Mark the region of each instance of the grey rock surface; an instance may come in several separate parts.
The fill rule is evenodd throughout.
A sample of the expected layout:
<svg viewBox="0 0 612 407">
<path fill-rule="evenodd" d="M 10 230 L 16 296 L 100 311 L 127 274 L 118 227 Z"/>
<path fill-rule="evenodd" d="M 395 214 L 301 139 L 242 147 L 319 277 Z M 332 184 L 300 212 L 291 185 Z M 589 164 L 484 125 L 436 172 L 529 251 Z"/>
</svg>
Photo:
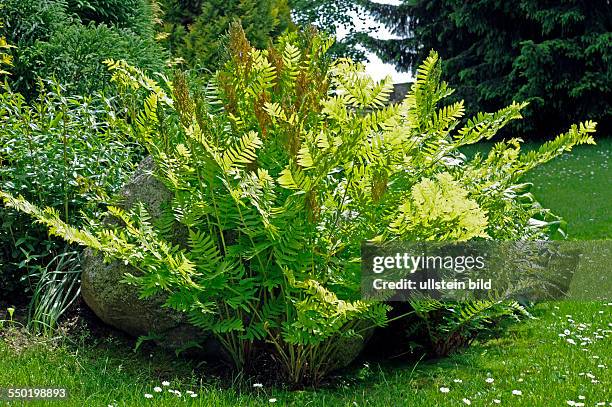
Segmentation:
<svg viewBox="0 0 612 407">
<path fill-rule="evenodd" d="M 119 261 L 105 262 L 102 254 L 86 249 L 83 256 L 81 290 L 84 301 L 102 321 L 132 336 L 154 334 L 159 335 L 161 339 L 156 341 L 161 346 L 173 349 L 179 349 L 192 342 L 207 342 L 208 335 L 201 330 L 189 324 L 184 314 L 162 306 L 165 300 L 162 295 L 140 300 L 138 288 L 122 282 L 125 273 L 138 273 L 134 268 Z M 163 206 L 170 202 L 173 194 L 151 174 L 155 164 L 149 156 L 143 161 L 130 180 L 121 191 L 122 199 L 120 206 L 125 209 L 131 208 L 141 201 L 148 210 L 152 220 L 159 218 L 162 213 Z M 182 235 L 181 228 L 177 224 L 177 235 Z"/>
</svg>

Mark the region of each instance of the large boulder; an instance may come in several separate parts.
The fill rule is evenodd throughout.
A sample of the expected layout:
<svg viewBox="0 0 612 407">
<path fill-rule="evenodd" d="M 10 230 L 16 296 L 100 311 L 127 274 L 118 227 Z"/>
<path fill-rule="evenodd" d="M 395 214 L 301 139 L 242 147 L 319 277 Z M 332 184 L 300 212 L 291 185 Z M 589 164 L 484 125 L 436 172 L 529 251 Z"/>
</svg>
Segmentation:
<svg viewBox="0 0 612 407">
<path fill-rule="evenodd" d="M 121 282 L 126 272 L 136 273 L 134 268 L 119 261 L 105 262 L 102 254 L 86 249 L 83 256 L 81 290 L 84 301 L 102 321 L 135 337 L 144 335 L 155 334 L 161 338 L 157 341 L 161 346 L 174 349 L 180 349 L 193 342 L 206 343 L 209 337 L 201 330 L 189 324 L 184 314 L 162 306 L 165 300 L 164 296 L 160 295 L 147 299 L 139 299 L 139 288 Z M 172 193 L 151 174 L 155 164 L 150 157 L 142 162 L 132 178 L 122 189 L 120 206 L 127 210 L 139 202 L 144 204 L 153 220 L 159 218 L 163 211 L 163 207 L 171 201 Z M 177 223 L 176 232 L 176 239 L 180 241 L 185 231 Z"/>
</svg>

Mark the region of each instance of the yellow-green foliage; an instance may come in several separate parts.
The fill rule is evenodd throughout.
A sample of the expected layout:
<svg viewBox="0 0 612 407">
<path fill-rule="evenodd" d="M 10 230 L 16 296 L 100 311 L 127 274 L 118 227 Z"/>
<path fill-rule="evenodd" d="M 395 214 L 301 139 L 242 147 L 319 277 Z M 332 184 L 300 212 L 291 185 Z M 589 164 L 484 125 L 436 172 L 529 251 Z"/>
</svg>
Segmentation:
<svg viewBox="0 0 612 407">
<path fill-rule="evenodd" d="M 41 212 L 3 193 L 7 204 L 31 213 L 57 233 L 74 242 L 91 246 L 136 268 L 125 280 L 139 286 L 144 297 L 166 293 L 166 306 L 188 313 L 191 323 L 214 334 L 239 368 L 270 351 L 290 382 L 315 382 L 343 363 L 335 359 L 348 341 L 361 340 L 371 327 L 386 324 L 387 305 L 360 299 L 360 247 L 362 240 L 461 240 L 505 237 L 490 220 L 514 222 L 502 232 L 514 238 L 544 237 L 544 230 L 534 228 L 529 220 L 543 212 L 537 205 L 524 203 L 524 191 L 514 190 L 521 175 L 527 169 L 581 143 L 591 142 L 592 122 L 578 127 L 537 153 L 524 156 L 509 147 L 497 147 L 486 160 L 467 162 L 458 148 L 492 137 L 503 125 L 519 117 L 524 105 L 515 103 L 495 113 L 481 113 L 461 126 L 463 103 L 438 108 L 439 102 L 453 91 L 441 80 L 438 56 L 433 51 L 421 67 L 409 94 L 401 104 L 387 105 L 392 86 L 390 78 L 376 83 L 364 73 L 363 66 L 344 60 L 333 62 L 325 55 L 333 41 L 312 32 L 285 35 L 269 50 L 253 49 L 239 26 L 232 26 L 228 47 L 230 58 L 210 82 L 204 95 L 191 95 L 184 76 L 179 75 L 165 88 L 123 62 L 106 61 L 116 82 L 122 86 L 144 88 L 150 93 L 135 120 L 138 138 L 155 160 L 158 178 L 174 193 L 171 208 L 156 222 L 151 221 L 144 207 L 138 206 L 128 213 L 110 207 L 110 215 L 121 220 L 121 227 L 101 226 L 79 232 L 62 223 L 53 212 Z M 181 246 L 172 241 L 176 223 L 187 229 L 189 240 Z"/>
<path fill-rule="evenodd" d="M 460 186 L 449 173 L 438 173 L 434 180 L 426 178 L 412 187 L 411 198 L 400 205 L 399 217 L 390 224 L 389 230 L 406 240 L 446 240 L 465 241 L 476 238 L 487 238 L 486 228 L 488 224 L 486 214 L 474 200 L 468 198 L 468 191 Z"/>
</svg>

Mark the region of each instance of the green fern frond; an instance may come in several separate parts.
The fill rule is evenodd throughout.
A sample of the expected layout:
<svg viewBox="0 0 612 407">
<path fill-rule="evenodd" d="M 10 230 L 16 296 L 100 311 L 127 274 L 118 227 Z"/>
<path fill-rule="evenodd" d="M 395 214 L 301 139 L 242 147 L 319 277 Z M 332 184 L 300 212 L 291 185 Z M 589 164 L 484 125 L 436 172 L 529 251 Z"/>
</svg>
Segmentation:
<svg viewBox="0 0 612 407">
<path fill-rule="evenodd" d="M 252 131 L 242 136 L 237 145 L 230 147 L 222 153 L 220 157 L 216 158 L 218 163 L 225 172 L 233 169 L 239 168 L 246 164 L 252 163 L 257 157 L 256 150 L 262 146 L 262 142 L 256 132 Z"/>
</svg>

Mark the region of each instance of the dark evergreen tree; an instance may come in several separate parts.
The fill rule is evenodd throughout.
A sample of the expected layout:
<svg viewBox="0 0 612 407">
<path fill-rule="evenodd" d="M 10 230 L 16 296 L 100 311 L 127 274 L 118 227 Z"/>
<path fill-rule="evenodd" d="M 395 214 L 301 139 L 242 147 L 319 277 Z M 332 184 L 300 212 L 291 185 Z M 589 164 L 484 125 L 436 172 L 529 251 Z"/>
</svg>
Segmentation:
<svg viewBox="0 0 612 407">
<path fill-rule="evenodd" d="M 431 49 L 437 49 L 443 60 L 444 75 L 457 91 L 456 97 L 465 99 L 477 110 L 491 111 L 515 100 L 530 101 L 521 129 L 526 137 L 533 137 L 565 127 L 570 123 L 586 117 L 599 121 L 604 134 L 610 131 L 610 119 L 612 115 L 612 6 L 609 0 L 477 0 L 471 1 L 449 0 L 409 0 L 396 7 L 366 0 L 365 5 L 378 20 L 403 39 L 397 40 L 379 40 L 369 37 L 362 37 L 363 42 L 384 60 L 394 63 L 401 70 L 414 70 Z"/>
</svg>

